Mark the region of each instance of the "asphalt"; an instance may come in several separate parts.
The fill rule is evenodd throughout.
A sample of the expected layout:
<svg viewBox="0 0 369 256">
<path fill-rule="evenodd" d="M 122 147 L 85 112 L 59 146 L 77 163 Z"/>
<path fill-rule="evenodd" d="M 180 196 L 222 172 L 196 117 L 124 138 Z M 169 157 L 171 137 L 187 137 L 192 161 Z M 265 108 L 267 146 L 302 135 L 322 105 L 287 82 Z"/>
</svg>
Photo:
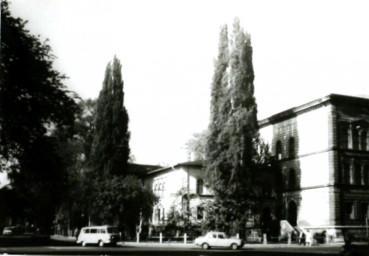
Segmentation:
<svg viewBox="0 0 369 256">
<path fill-rule="evenodd" d="M 338 256 L 340 251 L 341 244 L 317 245 L 310 247 L 300 246 L 296 244 L 289 245 L 285 243 L 271 244 L 245 244 L 243 248 L 235 251 L 227 249 L 217 249 L 205 250 L 193 243 L 169 242 L 157 243 L 159 242 L 143 242 L 137 243 L 133 241 L 129 241 L 119 242 L 117 246 L 100 247 L 92 245 L 85 247 L 76 244 L 74 237 L 53 236 L 45 238 L 25 237 L 8 237 L 0 236 L 0 254 L 33 255 L 130 255 L 134 256 L 139 255 L 151 255 L 170 256 L 174 255 L 191 256 L 210 256 L 230 254 L 233 256 L 241 255 L 254 256 L 293 256 L 297 255 L 310 256 Z"/>
</svg>

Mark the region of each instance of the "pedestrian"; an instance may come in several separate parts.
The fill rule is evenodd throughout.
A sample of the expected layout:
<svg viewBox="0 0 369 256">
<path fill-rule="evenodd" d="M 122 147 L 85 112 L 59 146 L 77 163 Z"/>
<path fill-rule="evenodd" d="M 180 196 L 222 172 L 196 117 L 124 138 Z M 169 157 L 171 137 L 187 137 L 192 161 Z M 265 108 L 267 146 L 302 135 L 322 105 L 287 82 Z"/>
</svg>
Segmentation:
<svg viewBox="0 0 369 256">
<path fill-rule="evenodd" d="M 312 246 L 312 235 L 308 229 L 306 232 L 306 233 L 305 237 L 306 236 L 305 240 L 306 242 L 306 246 Z"/>
<path fill-rule="evenodd" d="M 302 230 L 299 235 L 299 245 L 302 245 L 302 243 L 305 247 L 306 241 L 306 236 L 304 232 Z"/>
</svg>

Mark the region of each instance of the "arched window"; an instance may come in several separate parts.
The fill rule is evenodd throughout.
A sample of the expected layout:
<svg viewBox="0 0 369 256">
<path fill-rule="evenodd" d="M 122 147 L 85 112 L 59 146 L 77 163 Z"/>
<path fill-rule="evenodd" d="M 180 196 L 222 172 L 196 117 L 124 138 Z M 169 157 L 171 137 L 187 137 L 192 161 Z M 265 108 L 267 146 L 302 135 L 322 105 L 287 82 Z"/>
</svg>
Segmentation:
<svg viewBox="0 0 369 256">
<path fill-rule="evenodd" d="M 278 160 L 282 159 L 282 145 L 281 141 L 278 140 L 276 144 L 276 156 Z"/>
<path fill-rule="evenodd" d="M 287 219 L 288 221 L 293 227 L 297 225 L 297 205 L 294 201 L 290 201 L 288 205 L 288 214 Z"/>
<path fill-rule="evenodd" d="M 288 188 L 290 189 L 294 189 L 296 186 L 296 173 L 295 169 L 290 169 L 288 175 Z"/>
<path fill-rule="evenodd" d="M 362 131 L 361 134 L 360 138 L 361 150 L 367 150 L 367 131 Z"/>
<path fill-rule="evenodd" d="M 288 151 L 289 153 L 289 157 L 291 158 L 295 157 L 295 141 L 294 137 L 290 137 L 288 145 L 289 145 Z"/>
<path fill-rule="evenodd" d="M 200 195 L 203 194 L 204 186 L 204 181 L 202 179 L 198 179 L 197 182 L 196 193 Z"/>
</svg>

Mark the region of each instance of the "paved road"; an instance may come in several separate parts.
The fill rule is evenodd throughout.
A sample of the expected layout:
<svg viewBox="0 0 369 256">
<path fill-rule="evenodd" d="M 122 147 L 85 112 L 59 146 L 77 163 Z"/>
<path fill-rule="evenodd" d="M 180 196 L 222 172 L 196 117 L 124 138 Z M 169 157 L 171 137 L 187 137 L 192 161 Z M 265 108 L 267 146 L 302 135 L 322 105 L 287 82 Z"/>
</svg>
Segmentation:
<svg viewBox="0 0 369 256">
<path fill-rule="evenodd" d="M 336 256 L 339 254 L 339 247 L 296 247 L 298 246 L 290 247 L 271 247 L 263 248 L 265 247 L 254 248 L 256 247 L 248 248 L 246 247 L 240 250 L 217 250 L 219 249 L 204 250 L 194 247 L 189 248 L 173 247 L 147 247 L 128 246 L 122 245 L 124 246 L 108 247 L 101 248 L 94 246 L 83 247 L 79 246 L 38 246 L 16 247 L 6 247 L 0 248 L 0 254 L 25 254 L 48 255 L 58 254 L 69 255 L 130 255 L 167 255 L 200 256 L 223 255 L 230 255 L 234 256 L 238 255 L 257 256 L 270 255 L 274 256 L 285 255 L 290 256 L 294 255 L 311 256 L 315 255 Z"/>
</svg>

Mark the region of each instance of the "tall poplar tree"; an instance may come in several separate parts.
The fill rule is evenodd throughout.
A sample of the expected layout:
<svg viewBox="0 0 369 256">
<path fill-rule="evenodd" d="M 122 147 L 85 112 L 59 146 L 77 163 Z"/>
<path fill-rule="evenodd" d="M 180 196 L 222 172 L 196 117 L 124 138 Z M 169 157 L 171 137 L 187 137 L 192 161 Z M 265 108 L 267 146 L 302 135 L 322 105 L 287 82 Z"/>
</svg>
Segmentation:
<svg viewBox="0 0 369 256">
<path fill-rule="evenodd" d="M 240 27 L 239 20 L 235 19 L 230 40 L 229 41 L 226 27 L 222 28 L 220 33 L 219 52 L 218 58 L 215 63 L 215 68 L 212 85 L 211 100 L 211 114 L 209 128 L 210 134 L 207 141 L 207 158 L 208 162 L 206 176 L 209 184 L 215 193 L 215 202 L 211 208 L 213 212 L 210 216 L 214 216 L 215 228 L 232 229 L 232 224 L 245 223 L 249 211 L 253 203 L 253 189 L 251 181 L 251 174 L 255 168 L 254 160 L 256 152 L 255 141 L 258 136 L 257 113 L 257 108 L 254 96 L 254 75 L 252 61 L 252 49 L 249 35 Z"/>
<path fill-rule="evenodd" d="M 207 170 L 206 176 L 209 182 L 216 194 L 220 192 L 224 186 L 224 179 L 220 177 L 225 173 L 226 166 L 225 155 L 224 153 L 228 146 L 225 140 L 220 140 L 223 125 L 228 122 L 228 113 L 230 110 L 230 101 L 227 93 L 228 81 L 228 76 L 227 71 L 229 59 L 229 54 L 228 29 L 226 25 L 221 28 L 218 46 L 218 56 L 214 63 L 214 73 L 211 88 L 211 108 L 209 128 L 209 133 L 206 148 Z"/>
<path fill-rule="evenodd" d="M 121 65 L 119 60 L 115 57 L 114 58 L 113 63 L 108 63 L 105 73 L 105 77 L 103 83 L 103 87 L 99 95 L 97 102 L 95 136 L 93 146 L 93 169 L 100 175 L 125 175 L 130 150 L 129 145 L 129 139 L 130 135 L 128 129 L 128 124 L 129 120 L 127 112 L 124 106 L 123 82 L 121 72 Z"/>
</svg>

